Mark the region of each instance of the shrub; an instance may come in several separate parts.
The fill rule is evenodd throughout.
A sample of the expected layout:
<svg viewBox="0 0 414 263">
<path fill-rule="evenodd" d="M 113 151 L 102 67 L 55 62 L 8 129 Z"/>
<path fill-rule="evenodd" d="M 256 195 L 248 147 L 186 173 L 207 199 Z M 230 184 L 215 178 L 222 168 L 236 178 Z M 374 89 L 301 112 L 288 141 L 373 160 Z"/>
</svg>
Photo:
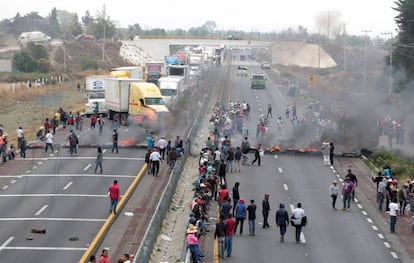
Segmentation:
<svg viewBox="0 0 414 263">
<path fill-rule="evenodd" d="M 29 53 L 28 51 L 22 50 L 23 51 L 16 52 L 14 55 L 12 60 L 13 68 L 19 71 L 24 72 L 32 72 L 36 71 L 37 66 L 37 62 L 33 59 Z"/>
<path fill-rule="evenodd" d="M 81 70 L 95 69 L 96 71 L 98 68 L 98 64 L 95 60 L 87 59 L 83 59 L 80 63 Z"/>
<path fill-rule="evenodd" d="M 42 73 L 46 73 L 50 71 L 51 65 L 49 61 L 46 59 L 42 58 L 38 60 L 38 71 Z"/>
</svg>

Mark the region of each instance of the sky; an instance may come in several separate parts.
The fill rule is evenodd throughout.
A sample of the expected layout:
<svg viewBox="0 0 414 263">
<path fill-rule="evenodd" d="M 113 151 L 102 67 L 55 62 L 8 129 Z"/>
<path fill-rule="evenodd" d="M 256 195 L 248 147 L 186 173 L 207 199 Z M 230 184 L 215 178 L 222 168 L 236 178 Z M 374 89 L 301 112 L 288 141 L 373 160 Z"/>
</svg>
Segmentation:
<svg viewBox="0 0 414 263">
<path fill-rule="evenodd" d="M 308 32 L 327 32 L 328 24 L 331 32 L 335 24 L 345 26 L 347 32 L 354 35 L 364 35 L 364 31 L 369 31 L 370 37 L 381 36 L 381 32 L 392 32 L 395 36 L 397 27 L 394 21 L 397 12 L 392 9 L 395 5 L 393 0 L 271 0 L 206 0 L 202 1 L 186 0 L 119 1 L 113 0 L 92 0 L 88 1 L 82 0 L 56 0 L 52 1 L 44 0 L 31 1 L 23 0 L 14 0 L 6 5 L 2 5 L 0 12 L 0 19 L 11 18 L 18 12 L 23 15 L 35 10 L 42 16 L 47 16 L 54 7 L 58 9 L 78 13 L 79 17 L 84 16 L 86 9 L 93 15 L 102 10 L 104 5 L 111 20 L 124 27 L 137 23 L 144 29 L 160 28 L 171 29 L 181 28 L 186 29 L 203 25 L 207 21 L 214 21 L 218 29 L 269 32 L 279 32 L 290 27 L 294 29 L 300 25 L 308 29 Z M 323 17 L 322 22 L 316 23 L 317 17 Z"/>
</svg>

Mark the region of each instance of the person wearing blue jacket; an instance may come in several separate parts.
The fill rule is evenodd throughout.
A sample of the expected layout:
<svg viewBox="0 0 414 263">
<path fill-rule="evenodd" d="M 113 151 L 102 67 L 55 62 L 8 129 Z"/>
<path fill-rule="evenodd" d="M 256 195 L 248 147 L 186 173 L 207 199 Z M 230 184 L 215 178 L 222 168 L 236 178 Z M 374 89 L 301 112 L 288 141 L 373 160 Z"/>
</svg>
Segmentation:
<svg viewBox="0 0 414 263">
<path fill-rule="evenodd" d="M 243 198 L 240 198 L 239 201 L 236 206 L 236 225 L 234 229 L 234 233 L 236 233 L 238 225 L 239 225 L 240 222 L 240 234 L 244 233 L 243 232 L 243 227 L 244 221 L 246 217 L 247 213 L 247 207 Z"/>
<path fill-rule="evenodd" d="M 276 212 L 276 226 L 279 227 L 280 231 L 280 241 L 283 242 L 284 242 L 284 236 L 286 232 L 287 228 L 287 227 L 289 224 L 289 218 L 287 210 L 285 209 L 285 205 L 282 203 L 280 203 L 279 208 Z"/>
</svg>

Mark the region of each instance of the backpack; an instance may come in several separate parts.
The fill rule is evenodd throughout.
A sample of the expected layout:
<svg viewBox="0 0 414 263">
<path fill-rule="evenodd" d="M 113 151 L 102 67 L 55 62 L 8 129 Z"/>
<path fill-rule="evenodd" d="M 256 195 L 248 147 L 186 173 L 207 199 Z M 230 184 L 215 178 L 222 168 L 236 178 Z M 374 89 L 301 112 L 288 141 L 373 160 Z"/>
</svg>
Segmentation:
<svg viewBox="0 0 414 263">
<path fill-rule="evenodd" d="M 250 146 L 249 142 L 245 141 L 247 142 L 243 142 L 242 147 L 242 153 L 245 154 L 249 153 L 250 149 Z"/>
<path fill-rule="evenodd" d="M 76 145 L 78 142 L 77 136 L 75 134 L 71 134 L 69 137 L 69 141 L 71 145 Z"/>
</svg>

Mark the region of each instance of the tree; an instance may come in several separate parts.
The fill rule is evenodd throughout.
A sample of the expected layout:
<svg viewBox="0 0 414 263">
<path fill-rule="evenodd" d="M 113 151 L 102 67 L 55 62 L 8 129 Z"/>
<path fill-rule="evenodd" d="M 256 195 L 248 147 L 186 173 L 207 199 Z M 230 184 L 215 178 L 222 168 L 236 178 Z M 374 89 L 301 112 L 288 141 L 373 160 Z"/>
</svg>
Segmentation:
<svg viewBox="0 0 414 263">
<path fill-rule="evenodd" d="M 24 72 L 35 72 L 37 68 L 37 63 L 31 56 L 28 51 L 24 50 L 21 51 L 17 52 L 16 52 L 13 57 L 12 62 L 13 68 L 19 71 Z"/>
<path fill-rule="evenodd" d="M 109 16 L 106 13 L 105 5 L 102 11 L 97 14 L 95 19 L 89 22 L 89 25 L 87 29 L 88 34 L 94 35 L 96 38 L 100 39 L 105 37 L 106 38 L 111 38 L 115 35 L 116 31 L 115 23 L 111 21 Z"/>
<path fill-rule="evenodd" d="M 132 38 L 138 35 L 141 35 L 143 31 L 140 25 L 136 23 L 137 24 L 129 25 L 128 28 L 128 37 L 131 38 Z"/>
<path fill-rule="evenodd" d="M 216 23 L 213 21 L 209 21 L 205 22 L 202 26 L 202 28 L 208 32 L 210 36 L 213 36 L 214 32 L 214 31 L 217 27 Z"/>
<path fill-rule="evenodd" d="M 44 59 L 48 59 L 49 56 L 47 51 L 45 47 L 43 45 L 32 43 L 34 42 L 29 42 L 27 46 L 27 49 L 32 58 L 36 59 L 34 60 Z"/>
<path fill-rule="evenodd" d="M 56 8 L 53 8 L 50 15 L 48 19 L 49 21 L 49 31 L 48 31 L 51 36 L 54 37 L 60 36 L 62 32 L 60 27 L 58 19 L 57 12 Z"/>
<path fill-rule="evenodd" d="M 86 28 L 88 28 L 90 24 L 94 19 L 90 14 L 89 11 L 86 11 L 85 14 L 86 15 L 81 18 L 84 26 Z"/>
</svg>

